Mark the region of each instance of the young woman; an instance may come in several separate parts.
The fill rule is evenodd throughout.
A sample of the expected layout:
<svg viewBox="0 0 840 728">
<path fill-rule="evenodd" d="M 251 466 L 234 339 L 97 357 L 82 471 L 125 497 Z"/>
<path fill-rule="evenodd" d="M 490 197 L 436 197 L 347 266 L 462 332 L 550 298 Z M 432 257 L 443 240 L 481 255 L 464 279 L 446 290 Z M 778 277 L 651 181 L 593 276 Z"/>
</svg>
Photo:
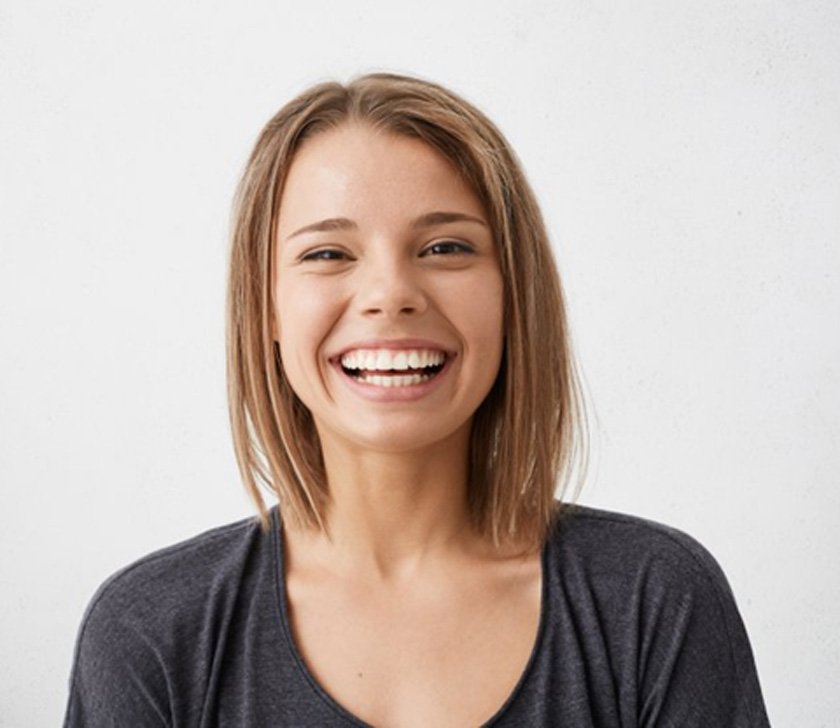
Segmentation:
<svg viewBox="0 0 840 728">
<path fill-rule="evenodd" d="M 93 600 L 80 631 L 66 726 L 118 726 L 767 726 L 767 721 L 747 636 L 724 576 L 704 548 L 678 531 L 626 516 L 561 505 L 554 493 L 581 472 L 586 450 L 583 411 L 569 343 L 560 285 L 538 208 L 511 149 L 489 120 L 467 102 L 436 84 L 376 73 L 349 83 L 318 85 L 287 104 L 265 127 L 249 160 L 238 194 L 233 228 L 228 327 L 230 407 L 237 458 L 260 517 L 216 530 L 147 557 L 108 580 Z M 263 485 L 280 503 L 269 509 L 260 494 Z"/>
</svg>

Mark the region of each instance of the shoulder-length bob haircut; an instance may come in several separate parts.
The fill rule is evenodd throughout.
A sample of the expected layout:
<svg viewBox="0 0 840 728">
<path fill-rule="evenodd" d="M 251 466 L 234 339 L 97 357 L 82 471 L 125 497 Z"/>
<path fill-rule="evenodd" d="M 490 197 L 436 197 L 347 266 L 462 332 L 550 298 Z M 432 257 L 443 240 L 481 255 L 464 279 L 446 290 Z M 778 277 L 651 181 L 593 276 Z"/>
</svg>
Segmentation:
<svg viewBox="0 0 840 728">
<path fill-rule="evenodd" d="M 450 161 L 477 194 L 485 208 L 498 251 L 504 283 L 504 353 L 496 381 L 472 419 L 468 500 L 474 527 L 497 544 L 517 544 L 537 549 L 543 542 L 557 512 L 555 496 L 563 497 L 571 485 L 576 496 L 586 467 L 588 436 L 582 391 L 572 353 L 561 286 L 540 210 L 513 151 L 494 124 L 474 106 L 440 85 L 410 77 L 375 72 L 346 84 L 322 83 L 307 90 L 281 108 L 262 130 L 245 168 L 234 202 L 227 313 L 227 359 L 229 406 L 236 456 L 246 487 L 266 525 L 268 511 L 260 489 L 264 486 L 278 498 L 283 516 L 305 527 L 324 529 L 329 492 L 319 440 L 311 414 L 294 393 L 284 375 L 273 333 L 272 260 L 281 193 L 294 154 L 310 137 L 348 123 L 367 124 L 378 130 L 424 141 Z"/>
</svg>

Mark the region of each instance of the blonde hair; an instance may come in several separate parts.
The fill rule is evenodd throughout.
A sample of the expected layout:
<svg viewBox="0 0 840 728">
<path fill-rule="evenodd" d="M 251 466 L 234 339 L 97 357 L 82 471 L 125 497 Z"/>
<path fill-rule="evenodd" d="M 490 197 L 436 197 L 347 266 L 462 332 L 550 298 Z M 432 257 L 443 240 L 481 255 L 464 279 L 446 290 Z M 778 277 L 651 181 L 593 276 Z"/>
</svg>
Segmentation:
<svg viewBox="0 0 840 728">
<path fill-rule="evenodd" d="M 475 528 L 497 544 L 518 543 L 535 549 L 542 544 L 556 514 L 555 493 L 565 494 L 571 486 L 576 496 L 587 461 L 588 436 L 582 391 L 572 354 L 561 285 L 540 211 L 512 149 L 491 121 L 475 107 L 441 86 L 411 77 L 380 73 L 361 76 L 348 84 L 324 83 L 310 88 L 284 106 L 264 127 L 250 156 L 236 194 L 233 217 L 227 312 L 227 354 L 229 406 L 236 456 L 247 489 L 265 525 L 268 511 L 259 486 L 265 486 L 278 497 L 283 515 L 306 527 L 323 528 L 328 491 L 320 445 L 312 417 L 286 381 L 273 335 L 272 282 L 272 249 L 283 185 L 294 154 L 306 138 L 349 122 L 362 122 L 384 131 L 422 140 L 451 160 L 484 204 L 498 249 L 504 284 L 504 351 L 501 367 L 491 391 L 475 413 L 471 433 L 468 503 Z"/>
</svg>

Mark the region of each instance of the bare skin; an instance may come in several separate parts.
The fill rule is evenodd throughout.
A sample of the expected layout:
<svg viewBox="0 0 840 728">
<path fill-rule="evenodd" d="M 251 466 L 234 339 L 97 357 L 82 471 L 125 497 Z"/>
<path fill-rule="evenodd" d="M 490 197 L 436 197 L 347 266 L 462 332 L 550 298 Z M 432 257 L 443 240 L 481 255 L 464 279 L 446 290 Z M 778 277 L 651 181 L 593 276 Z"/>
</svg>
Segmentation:
<svg viewBox="0 0 840 728">
<path fill-rule="evenodd" d="M 330 519 L 331 541 L 325 535 L 286 529 L 287 591 L 295 643 L 311 673 L 328 694 L 352 714 L 374 726 L 477 726 L 492 717 L 509 697 L 524 671 L 534 645 L 540 617 L 541 570 L 538 553 L 519 555 L 501 552 L 470 532 L 462 489 L 453 477 L 453 471 L 439 449 L 435 459 L 419 458 L 412 464 L 403 457 L 383 468 L 377 481 L 369 469 L 361 482 L 336 484 Z M 415 482 L 412 490 L 394 486 L 399 482 Z"/>
<path fill-rule="evenodd" d="M 538 632 L 542 580 L 539 553 L 497 548 L 471 529 L 466 497 L 469 435 L 473 414 L 493 384 L 502 354 L 502 277 L 492 234 L 479 200 L 448 161 L 420 141 L 377 132 L 368 127 L 349 125 L 314 137 L 297 152 L 284 187 L 278 222 L 275 279 L 275 332 L 288 381 L 313 416 L 321 443 L 330 497 L 325 531 L 308 531 L 285 523 L 286 588 L 295 645 L 312 675 L 326 692 L 348 711 L 372 725 L 393 727 L 478 725 L 492 717 L 510 696 L 526 666 Z M 384 387 L 352 377 L 341 363 L 348 351 L 390 347 L 446 352 L 446 367 L 426 383 Z"/>
</svg>

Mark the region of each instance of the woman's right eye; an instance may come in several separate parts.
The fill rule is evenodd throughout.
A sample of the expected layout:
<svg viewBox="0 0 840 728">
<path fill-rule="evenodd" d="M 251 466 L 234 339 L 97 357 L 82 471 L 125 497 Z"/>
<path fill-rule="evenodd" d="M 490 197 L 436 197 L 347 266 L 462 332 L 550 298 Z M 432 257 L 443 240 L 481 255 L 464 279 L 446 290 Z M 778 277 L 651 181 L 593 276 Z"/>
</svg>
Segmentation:
<svg viewBox="0 0 840 728">
<path fill-rule="evenodd" d="M 301 256 L 300 261 L 331 261 L 344 260 L 348 259 L 348 255 L 344 252 L 340 250 L 326 248 L 328 249 L 320 249 L 308 252 Z"/>
</svg>

